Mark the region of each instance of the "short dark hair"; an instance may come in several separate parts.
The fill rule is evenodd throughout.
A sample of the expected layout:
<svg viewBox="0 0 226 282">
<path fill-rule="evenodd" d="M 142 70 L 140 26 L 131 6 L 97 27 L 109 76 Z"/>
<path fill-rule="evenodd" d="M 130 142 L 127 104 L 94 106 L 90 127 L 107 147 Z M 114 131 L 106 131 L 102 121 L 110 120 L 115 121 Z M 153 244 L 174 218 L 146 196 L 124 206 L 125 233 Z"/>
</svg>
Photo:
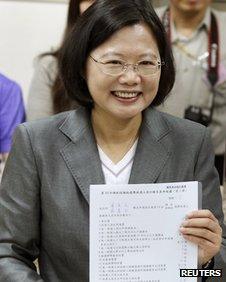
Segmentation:
<svg viewBox="0 0 226 282">
<path fill-rule="evenodd" d="M 150 28 L 154 35 L 157 42 L 161 60 L 164 64 L 162 68 L 158 92 L 151 106 L 156 106 L 161 104 L 169 93 L 173 86 L 175 78 L 175 71 L 172 53 L 164 28 L 160 20 L 156 14 L 149 0 L 98 0 L 87 10 L 86 10 L 78 20 L 62 47 L 59 59 L 59 71 L 66 90 L 70 98 L 76 100 L 78 104 L 88 107 L 93 107 L 93 101 L 88 89 L 85 79 L 83 78 L 83 74 L 88 56 L 90 52 L 106 41 L 116 32 L 126 26 L 130 26 L 142 22 L 146 23 Z"/>
</svg>

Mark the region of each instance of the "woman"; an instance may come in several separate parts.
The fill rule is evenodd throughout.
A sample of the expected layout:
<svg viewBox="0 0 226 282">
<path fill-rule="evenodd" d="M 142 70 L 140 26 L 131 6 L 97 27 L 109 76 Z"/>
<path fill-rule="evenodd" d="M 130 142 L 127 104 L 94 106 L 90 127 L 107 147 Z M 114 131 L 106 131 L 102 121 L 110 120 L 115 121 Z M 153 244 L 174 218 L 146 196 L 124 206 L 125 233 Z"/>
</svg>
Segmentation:
<svg viewBox="0 0 226 282">
<path fill-rule="evenodd" d="M 148 0 L 101 0 L 95 2 L 81 17 L 65 42 L 60 54 L 60 68 L 62 80 L 69 95 L 83 106 L 76 110 L 20 126 L 15 137 L 14 145 L 7 163 L 0 194 L 0 280 L 8 276 L 10 281 L 76 281 L 89 281 L 89 186 L 93 184 L 114 183 L 148 183 L 197 180 L 203 183 L 203 210 L 195 211 L 189 215 L 180 231 L 187 240 L 199 245 L 199 263 L 208 267 L 213 261 L 213 257 L 217 255 L 216 268 L 223 264 L 225 241 L 225 230 L 217 174 L 214 167 L 213 154 L 208 130 L 203 126 L 158 112 L 152 107 L 161 104 L 173 86 L 174 78 L 173 62 L 162 25 L 155 13 Z M 40 276 L 35 272 L 32 261 L 38 257 L 40 262 Z M 119 166 L 124 166 L 119 176 L 109 172 Z M 222 243 L 222 255 L 218 253 Z M 222 227 L 224 239 L 222 242 Z"/>
<path fill-rule="evenodd" d="M 47 117 L 51 115 L 75 108 L 77 104 L 73 100 L 69 99 L 67 95 L 64 87 L 60 78 L 57 66 L 60 52 L 63 41 L 61 45 L 57 50 L 40 55 L 35 65 L 35 71 L 31 83 L 28 96 L 27 113 L 27 117 L 28 121 L 35 120 L 39 118 Z M 69 3 L 67 19 L 67 24 L 65 32 L 64 39 L 68 35 L 79 16 L 81 14 L 95 1 L 93 0 L 71 0 Z"/>
</svg>

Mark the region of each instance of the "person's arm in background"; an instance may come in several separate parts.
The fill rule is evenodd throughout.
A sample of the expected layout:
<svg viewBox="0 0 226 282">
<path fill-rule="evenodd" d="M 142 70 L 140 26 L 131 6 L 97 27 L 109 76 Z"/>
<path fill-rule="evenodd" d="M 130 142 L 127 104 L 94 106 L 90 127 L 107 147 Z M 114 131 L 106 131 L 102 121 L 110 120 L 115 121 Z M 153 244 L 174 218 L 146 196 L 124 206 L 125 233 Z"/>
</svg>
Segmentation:
<svg viewBox="0 0 226 282">
<path fill-rule="evenodd" d="M 48 55 L 37 59 L 35 63 L 35 70 L 31 82 L 28 95 L 27 112 L 27 120 L 29 121 L 50 116 L 53 115 L 53 102 L 51 89 L 56 75 L 56 59 L 52 56 Z"/>
</svg>

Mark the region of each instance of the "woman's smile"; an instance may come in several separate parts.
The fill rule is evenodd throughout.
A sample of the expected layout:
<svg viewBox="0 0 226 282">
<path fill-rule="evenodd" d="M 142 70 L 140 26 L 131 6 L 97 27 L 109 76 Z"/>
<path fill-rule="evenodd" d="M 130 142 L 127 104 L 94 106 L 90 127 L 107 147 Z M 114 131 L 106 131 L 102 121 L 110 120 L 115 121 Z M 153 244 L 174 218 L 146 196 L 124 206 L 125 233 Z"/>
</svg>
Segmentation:
<svg viewBox="0 0 226 282">
<path fill-rule="evenodd" d="M 124 104 L 128 104 L 135 103 L 139 98 L 141 94 L 142 96 L 142 92 L 140 91 L 125 91 L 119 90 L 121 91 L 111 91 L 111 93 L 117 101 L 118 101 Z"/>
</svg>

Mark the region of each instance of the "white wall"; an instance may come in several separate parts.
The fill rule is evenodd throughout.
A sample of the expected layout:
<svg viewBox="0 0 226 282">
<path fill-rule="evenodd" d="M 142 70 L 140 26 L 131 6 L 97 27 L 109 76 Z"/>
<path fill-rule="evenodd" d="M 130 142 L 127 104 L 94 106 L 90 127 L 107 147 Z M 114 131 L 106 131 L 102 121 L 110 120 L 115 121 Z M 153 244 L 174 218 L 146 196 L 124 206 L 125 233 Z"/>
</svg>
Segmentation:
<svg viewBox="0 0 226 282">
<path fill-rule="evenodd" d="M 55 3 L 33 2 L 13 1 L 7 0 L 5 1 L 0 1 L 0 72 L 17 81 L 21 85 L 24 95 L 24 99 L 26 104 L 29 85 L 33 71 L 33 58 L 44 51 L 48 51 L 59 44 L 61 40 L 65 25 L 67 9 L 67 4 L 63 3 Z"/>
</svg>

